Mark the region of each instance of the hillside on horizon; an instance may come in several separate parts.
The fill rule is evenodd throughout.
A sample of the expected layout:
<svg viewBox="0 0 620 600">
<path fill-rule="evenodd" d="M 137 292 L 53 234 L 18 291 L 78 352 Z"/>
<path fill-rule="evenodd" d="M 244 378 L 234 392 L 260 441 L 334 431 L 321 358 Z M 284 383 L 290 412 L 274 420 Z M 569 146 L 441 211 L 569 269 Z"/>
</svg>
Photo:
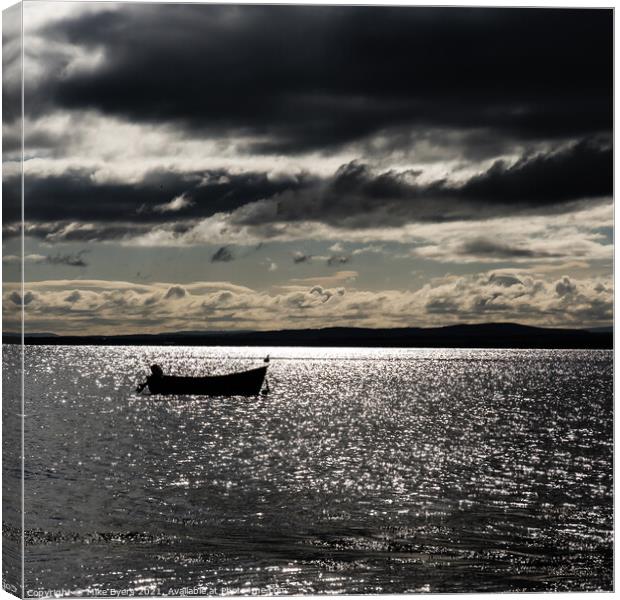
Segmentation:
<svg viewBox="0 0 620 600">
<path fill-rule="evenodd" d="M 402 328 L 380 329 L 336 327 L 315 329 L 288 329 L 268 331 L 186 331 L 167 333 L 145 334 L 67 336 L 50 333 L 26 333 L 25 343 L 31 345 L 191 345 L 197 346 L 240 345 L 256 346 L 261 345 L 284 346 L 425 347 L 477 347 L 500 348 L 613 348 L 613 326 L 606 330 L 596 330 L 557 328 L 544 328 L 514 323 L 487 323 L 483 324 L 467 324 L 430 328 Z M 13 333 L 3 333 L 3 343 L 20 343 L 20 335 Z"/>
</svg>

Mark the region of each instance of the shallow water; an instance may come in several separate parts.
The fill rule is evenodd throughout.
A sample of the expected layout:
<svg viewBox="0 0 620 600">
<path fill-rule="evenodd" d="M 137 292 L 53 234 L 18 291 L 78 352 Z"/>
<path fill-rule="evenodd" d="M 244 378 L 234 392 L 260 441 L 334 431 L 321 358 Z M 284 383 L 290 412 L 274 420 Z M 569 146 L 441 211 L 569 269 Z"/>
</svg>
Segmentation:
<svg viewBox="0 0 620 600">
<path fill-rule="evenodd" d="M 499 350 L 31 346 L 26 348 L 26 589 L 98 594 L 123 591 L 146 594 L 370 593 L 612 589 L 612 352 Z M 159 362 L 167 373 L 200 374 L 228 372 L 257 365 L 270 352 L 269 395 L 248 399 L 137 396 L 132 390 L 150 363 Z M 14 360 L 18 347 L 5 346 L 5 366 Z M 15 480 L 19 473 L 5 469 L 4 477 Z"/>
</svg>

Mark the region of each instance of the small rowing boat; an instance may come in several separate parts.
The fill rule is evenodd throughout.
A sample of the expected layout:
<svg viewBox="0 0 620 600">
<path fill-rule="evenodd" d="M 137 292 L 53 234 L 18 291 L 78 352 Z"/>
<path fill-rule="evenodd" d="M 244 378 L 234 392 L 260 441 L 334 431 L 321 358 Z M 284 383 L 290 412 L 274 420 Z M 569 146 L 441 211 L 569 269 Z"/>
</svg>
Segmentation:
<svg viewBox="0 0 620 600">
<path fill-rule="evenodd" d="M 160 395 L 194 395 L 217 396 L 252 396 L 260 394 L 266 375 L 268 366 L 263 366 L 258 368 L 236 373 L 221 375 L 201 377 L 172 376 L 164 375 L 160 368 L 151 368 L 153 375 L 149 376 L 144 384 L 137 387 L 139 393 L 144 387 L 148 387 L 151 394 Z"/>
</svg>

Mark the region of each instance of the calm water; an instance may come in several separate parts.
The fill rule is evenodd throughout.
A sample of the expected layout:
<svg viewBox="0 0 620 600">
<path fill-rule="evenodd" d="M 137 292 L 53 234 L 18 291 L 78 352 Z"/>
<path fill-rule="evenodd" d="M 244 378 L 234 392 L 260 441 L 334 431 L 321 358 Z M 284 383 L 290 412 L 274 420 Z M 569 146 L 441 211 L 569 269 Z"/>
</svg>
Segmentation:
<svg viewBox="0 0 620 600">
<path fill-rule="evenodd" d="M 229 594 L 369 593 L 612 589 L 612 353 L 608 351 L 540 351 L 502 350 L 111 347 L 27 347 L 26 348 L 26 588 L 97 594 L 107 590 L 154 594 L 192 593 Z M 209 374 L 256 366 L 269 351 L 271 394 L 251 399 L 137 396 L 133 391 L 141 373 L 154 361 L 168 373 Z M 4 361 L 10 372 L 19 348 L 5 346 Z M 14 482 L 18 473 L 5 469 L 5 477 Z"/>
</svg>

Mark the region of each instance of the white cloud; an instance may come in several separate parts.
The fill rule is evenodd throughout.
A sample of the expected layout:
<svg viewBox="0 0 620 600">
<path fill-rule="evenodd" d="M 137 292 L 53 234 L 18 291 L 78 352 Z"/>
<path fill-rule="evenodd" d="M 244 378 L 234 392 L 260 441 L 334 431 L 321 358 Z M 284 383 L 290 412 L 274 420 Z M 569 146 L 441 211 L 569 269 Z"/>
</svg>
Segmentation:
<svg viewBox="0 0 620 600">
<path fill-rule="evenodd" d="M 91 172 L 94 183 L 135 183 L 144 179 L 151 172 L 159 170 L 178 174 L 223 169 L 232 175 L 253 172 L 265 172 L 270 181 L 295 181 L 303 172 L 322 176 L 330 176 L 343 164 L 359 157 L 352 151 L 345 151 L 328 156 L 316 152 L 300 155 L 249 154 L 244 148 L 261 141 L 253 137 L 236 137 L 228 135 L 224 137 L 198 135 L 194 137 L 188 132 L 167 124 L 142 124 L 104 115 L 88 110 L 56 111 L 38 117 L 26 119 L 28 161 L 23 164 L 25 176 L 60 176 L 71 170 Z M 18 150 L 14 154 L 4 153 L 5 176 L 21 173 Z M 4 135 L 19 139 L 19 123 L 6 125 Z"/>
<path fill-rule="evenodd" d="M 596 261 L 607 263 L 612 259 L 613 247 L 600 228 L 613 228 L 613 204 L 609 202 L 571 213 L 500 218 L 477 221 L 458 221 L 442 223 L 405 224 L 395 227 L 345 229 L 317 222 L 271 223 L 264 225 L 240 225 L 235 222 L 235 214 L 219 213 L 198 222 L 185 233 L 177 233 L 170 227 L 156 227 L 147 233 L 124 241 L 125 245 L 154 246 L 186 246 L 208 244 L 229 244 L 248 245 L 263 242 L 334 241 L 332 248 L 340 248 L 347 242 L 368 244 L 353 251 L 353 255 L 384 252 L 381 242 L 397 242 L 401 244 L 411 244 L 412 248 L 391 257 L 411 260 L 422 259 L 443 263 L 463 264 L 468 263 L 509 263 L 523 267 L 547 265 L 556 269 L 577 264 L 583 267 Z"/>
<path fill-rule="evenodd" d="M 169 202 L 156 205 L 153 208 L 154 211 L 160 213 L 177 212 L 182 210 L 193 205 L 194 203 L 189 197 L 184 194 L 181 194 L 173 199 Z"/>
<path fill-rule="evenodd" d="M 36 254 L 29 254 L 24 256 L 24 262 L 37 263 L 44 263 L 48 261 L 48 257 L 44 255 Z M 18 264 L 22 262 L 21 256 L 15 255 L 4 255 L 2 258 L 2 262 L 8 264 Z"/>
<path fill-rule="evenodd" d="M 358 271 L 340 271 L 328 276 L 322 276 L 302 278 L 294 278 L 289 280 L 291 284 L 307 286 L 317 286 L 315 285 L 325 286 L 340 285 L 346 283 L 351 283 L 356 280 L 358 276 Z"/>
<path fill-rule="evenodd" d="M 370 245 L 359 248 L 352 251 L 352 255 L 355 256 L 368 253 L 380 254 L 384 252 L 384 246 L 380 245 Z"/>
<path fill-rule="evenodd" d="M 510 321 L 549 327 L 580 327 L 610 324 L 612 320 L 613 284 L 610 278 L 547 278 L 527 272 L 503 270 L 472 276 L 448 276 L 436 279 L 416 291 L 394 290 L 375 291 L 355 289 L 356 271 L 341 271 L 329 277 L 296 279 L 271 291 L 259 291 L 225 282 L 195 282 L 181 286 L 170 283 L 140 284 L 91 280 L 66 280 L 34 282 L 27 285 L 26 321 L 29 331 L 48 331 L 79 334 L 176 331 L 190 329 L 272 329 L 342 325 L 372 327 L 435 326 L 464 322 Z M 19 284 L 7 284 L 3 291 L 3 309 L 8 331 L 18 327 L 10 324 L 17 316 L 21 300 Z"/>
</svg>

